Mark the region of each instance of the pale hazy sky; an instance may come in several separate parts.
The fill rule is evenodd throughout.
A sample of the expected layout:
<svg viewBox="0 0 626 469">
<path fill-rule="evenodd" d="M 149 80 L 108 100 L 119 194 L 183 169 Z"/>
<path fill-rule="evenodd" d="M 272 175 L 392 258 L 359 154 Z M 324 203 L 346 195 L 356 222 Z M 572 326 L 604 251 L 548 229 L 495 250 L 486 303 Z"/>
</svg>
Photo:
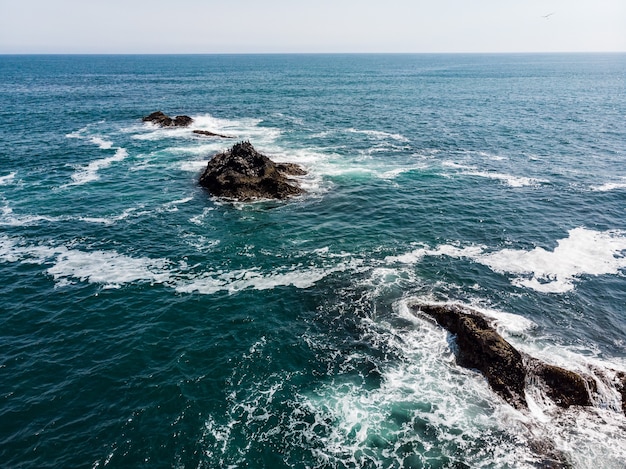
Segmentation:
<svg viewBox="0 0 626 469">
<path fill-rule="evenodd" d="M 322 0 L 302 2 L 282 0 L 43 0 L 0 0 L 0 53 L 252 53 L 295 52 L 519 52 L 626 51 L 626 0 Z"/>
</svg>

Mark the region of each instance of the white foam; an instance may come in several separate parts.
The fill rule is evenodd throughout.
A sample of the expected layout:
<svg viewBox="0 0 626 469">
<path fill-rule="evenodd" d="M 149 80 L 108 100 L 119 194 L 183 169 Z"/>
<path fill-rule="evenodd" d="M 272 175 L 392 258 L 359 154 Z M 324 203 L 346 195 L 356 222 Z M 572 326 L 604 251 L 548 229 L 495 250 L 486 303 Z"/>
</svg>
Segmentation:
<svg viewBox="0 0 626 469">
<path fill-rule="evenodd" d="M 16 215 L 7 203 L 1 208 L 0 219 L 0 225 L 17 227 L 22 226 L 29 226 L 43 221 L 52 223 L 68 219 L 68 217 L 54 217 L 39 215 Z"/>
<path fill-rule="evenodd" d="M 186 161 L 179 163 L 175 164 L 176 169 L 187 172 L 197 173 L 203 170 L 207 165 L 207 160 L 193 160 L 191 161 Z"/>
<path fill-rule="evenodd" d="M 91 283 L 103 284 L 105 288 L 118 288 L 124 284 L 140 281 L 154 283 L 162 283 L 169 279 L 169 274 L 167 270 L 168 263 L 165 259 L 135 258 L 126 256 L 113 251 L 94 251 L 88 252 L 60 247 L 53 266 L 47 269 L 47 273 L 53 276 L 55 280 L 66 280 L 72 278 Z"/>
<path fill-rule="evenodd" d="M 117 162 L 124 160 L 128 155 L 127 149 L 122 148 L 118 148 L 113 156 L 96 160 L 79 169 L 71 176 L 73 181 L 73 182 L 62 187 L 77 185 L 83 185 L 98 180 L 100 177 L 98 173 L 100 170 L 108 167 Z"/>
<path fill-rule="evenodd" d="M 163 204 L 163 210 L 167 211 L 172 212 L 178 211 L 178 206 L 184 204 L 185 204 L 193 200 L 194 198 L 193 196 L 189 196 L 181 199 L 179 199 Z"/>
<path fill-rule="evenodd" d="M 593 191 L 606 192 L 615 190 L 626 189 L 626 178 L 622 178 L 622 182 L 610 182 L 597 186 L 591 186 L 591 190 Z"/>
<path fill-rule="evenodd" d="M 405 173 L 422 170 L 426 167 L 423 165 L 419 166 L 415 166 L 398 168 L 390 170 L 385 170 L 378 174 L 379 178 L 387 180 L 392 180 Z"/>
<path fill-rule="evenodd" d="M 66 284 L 72 279 L 94 283 L 103 284 L 105 288 L 118 288 L 124 284 L 140 281 L 140 282 L 163 283 L 170 279 L 170 261 L 163 259 L 152 259 L 144 257 L 135 258 L 123 255 L 115 251 L 84 251 L 64 246 L 38 245 L 27 244 L 23 239 L 3 236 L 0 239 L 0 260 L 7 262 L 21 262 L 30 264 L 51 265 L 46 272 L 62 284 Z"/>
<path fill-rule="evenodd" d="M 514 275 L 513 284 L 546 293 L 563 293 L 573 289 L 577 280 L 584 275 L 616 275 L 626 268 L 626 233 L 614 230 L 600 232 L 580 227 L 570 230 L 568 237 L 557 241 L 557 246 L 553 252 L 540 247 L 529 251 L 512 249 L 505 249 L 494 252 L 486 252 L 487 248 L 483 246 L 470 246 L 462 248 L 450 245 L 441 245 L 434 249 L 420 247 L 403 255 L 386 257 L 385 261 L 412 264 L 420 262 L 424 256 L 447 256 L 457 258 L 468 258 L 487 266 L 495 272 Z"/>
<path fill-rule="evenodd" d="M 111 149 L 114 143 L 110 141 L 103 138 L 99 136 L 94 136 L 90 138 L 90 142 L 93 143 L 99 147 L 99 148 L 104 150 Z"/>
<path fill-rule="evenodd" d="M 264 290 L 273 289 L 280 286 L 292 286 L 299 289 L 305 289 L 311 287 L 335 270 L 318 268 L 302 269 L 294 266 L 290 271 L 279 273 L 264 273 L 256 268 L 244 270 L 224 272 L 215 274 L 210 273 L 194 279 L 190 282 L 179 284 L 175 290 L 181 293 L 190 293 L 213 294 L 223 290 L 232 294 L 245 289 Z"/>
<path fill-rule="evenodd" d="M 135 207 L 133 207 L 124 210 L 120 215 L 107 217 L 79 217 L 78 219 L 85 222 L 90 223 L 102 224 L 107 225 L 112 225 L 119 221 L 126 219 L 139 209 Z"/>
<path fill-rule="evenodd" d="M 351 133 L 363 134 L 378 139 L 390 139 L 403 142 L 407 142 L 410 140 L 400 134 L 391 133 L 382 131 L 372 130 L 359 130 L 354 128 L 350 128 L 346 130 Z"/>
<path fill-rule="evenodd" d="M 201 225 L 204 223 L 204 219 L 210 214 L 208 213 L 215 210 L 215 208 L 213 207 L 205 207 L 202 212 L 202 213 L 193 217 L 189 219 L 190 222 L 195 224 L 197 225 Z"/>
<path fill-rule="evenodd" d="M 308 431 L 304 431 L 305 441 L 316 449 L 319 461 L 340 461 L 349 467 L 403 467 L 407 464 L 405 447 L 416 447 L 424 449 L 411 452 L 413 457 L 421 459 L 411 465 L 428 467 L 441 464 L 442 459 L 458 457 L 458 447 L 464 448 L 462 460 L 474 468 L 485 462 L 485 454 L 489 453 L 489 463 L 497 467 L 532 467 L 535 457 L 524 444 L 514 438 L 502 438 L 507 434 L 517 434 L 519 422 L 504 421 L 499 414 L 506 405 L 493 395 L 486 382 L 476 372 L 457 367 L 446 331 L 431 322 L 419 319 L 409 312 L 405 302 L 399 302 L 395 307 L 397 314 L 409 320 L 413 326 L 399 331 L 379 323 L 364 324 L 368 329 L 367 340 L 377 344 L 384 344 L 384 350 L 392 350 L 401 358 L 380 363 L 377 369 L 381 376 L 380 386 L 364 389 L 362 377 L 336 375 L 326 383 L 322 382 L 316 389 L 301 396 L 299 400 L 316 419 Z M 355 351 L 351 357 L 338 356 L 348 370 L 352 368 L 351 363 L 368 358 Z M 320 429 L 323 429 L 324 438 L 319 439 Z"/>
<path fill-rule="evenodd" d="M 486 178 L 501 181 L 512 187 L 518 188 L 528 186 L 535 186 L 544 183 L 550 182 L 544 179 L 531 178 L 533 177 L 516 176 L 508 174 L 486 171 L 463 171 L 461 174 Z"/>
<path fill-rule="evenodd" d="M 610 231 L 600 232 L 583 228 L 577 228 L 569 231 L 569 237 L 558 241 L 554 252 L 538 247 L 530 251 L 508 249 L 475 257 L 476 260 L 486 265 L 495 271 L 516 274 L 515 284 L 534 289 L 541 292 L 560 293 L 572 290 L 576 279 L 583 275 L 594 275 L 617 274 L 626 267 L 626 233 L 618 231 Z"/>
<path fill-rule="evenodd" d="M 408 264 L 415 264 L 421 261 L 426 256 L 446 256 L 458 258 L 475 258 L 483 254 L 484 248 L 480 246 L 469 246 L 461 248 L 461 247 L 450 245 L 441 245 L 434 249 L 424 246 L 402 255 L 396 256 L 389 256 L 385 258 L 386 262 L 392 263 L 396 262 Z"/>
<path fill-rule="evenodd" d="M 3 176 L 0 177 L 0 186 L 12 184 L 14 180 L 17 173 L 16 172 L 12 172 L 7 175 Z"/>
</svg>

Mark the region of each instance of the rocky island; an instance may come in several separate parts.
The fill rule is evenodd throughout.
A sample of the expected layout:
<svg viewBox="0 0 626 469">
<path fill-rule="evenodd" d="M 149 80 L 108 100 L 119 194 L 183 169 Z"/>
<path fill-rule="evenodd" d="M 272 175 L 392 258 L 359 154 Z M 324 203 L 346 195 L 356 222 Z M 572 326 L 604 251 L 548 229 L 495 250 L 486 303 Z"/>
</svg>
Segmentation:
<svg viewBox="0 0 626 469">
<path fill-rule="evenodd" d="M 266 156 L 258 152 L 249 141 L 237 143 L 227 151 L 214 155 L 200 177 L 199 183 L 213 195 L 220 197 L 244 202 L 261 199 L 284 199 L 302 194 L 305 192 L 291 176 L 301 176 L 306 174 L 305 170 L 295 163 L 276 163 Z"/>
</svg>

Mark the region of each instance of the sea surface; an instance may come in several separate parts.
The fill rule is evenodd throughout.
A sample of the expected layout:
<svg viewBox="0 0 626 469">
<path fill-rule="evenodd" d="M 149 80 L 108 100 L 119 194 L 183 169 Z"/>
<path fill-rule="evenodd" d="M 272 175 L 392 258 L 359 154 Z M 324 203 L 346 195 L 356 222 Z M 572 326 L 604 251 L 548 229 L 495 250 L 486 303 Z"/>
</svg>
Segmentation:
<svg viewBox="0 0 626 469">
<path fill-rule="evenodd" d="M 617 371 L 626 371 L 626 54 L 458 55 L 433 55 L 0 56 L 0 466 L 10 468 L 111 467 L 246 468 L 546 468 L 542 447 L 555 449 L 570 468 L 626 468 L 626 420 L 614 382 Z M 530 382 L 528 411 L 515 410 L 493 392 L 479 373 L 456 365 L 454 338 L 426 317 L 414 314 L 409 306 L 417 302 L 455 303 L 472 307 L 493 318 L 499 331 L 518 349 L 556 365 L 592 376 L 599 386 L 593 407 L 560 409 Z M 215 199 L 197 185 L 199 174 L 213 155 L 245 139 L 276 161 L 297 162 L 309 171 L 299 181 L 307 194 L 288 201 L 237 203 Z M 154 111 L 194 117 L 191 128 L 159 128 L 140 119 Z M 193 128 L 229 135 L 232 140 L 195 135 Z"/>
</svg>

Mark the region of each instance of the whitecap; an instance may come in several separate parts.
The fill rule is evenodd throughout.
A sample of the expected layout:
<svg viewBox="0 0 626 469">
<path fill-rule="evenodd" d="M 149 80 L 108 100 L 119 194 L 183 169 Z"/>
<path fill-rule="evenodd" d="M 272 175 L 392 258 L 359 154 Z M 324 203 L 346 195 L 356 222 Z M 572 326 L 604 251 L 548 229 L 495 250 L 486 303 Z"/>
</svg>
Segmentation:
<svg viewBox="0 0 626 469">
<path fill-rule="evenodd" d="M 0 177 L 0 186 L 12 184 L 14 180 L 17 173 L 16 172 L 12 172 L 7 175 L 3 176 Z"/>
<path fill-rule="evenodd" d="M 545 293 L 562 293 L 572 290 L 581 276 L 588 275 L 616 275 L 626 268 L 626 232 L 615 230 L 600 232 L 580 227 L 569 231 L 568 237 L 557 241 L 557 245 L 553 252 L 540 247 L 530 250 L 505 249 L 488 253 L 486 247 L 477 245 L 464 247 L 449 245 L 441 245 L 433 249 L 423 246 L 405 254 L 387 257 L 385 261 L 412 264 L 420 262 L 424 256 L 447 256 L 455 258 L 467 258 L 484 265 L 496 272 L 515 275 L 512 281 L 515 286 L 528 288 Z"/>
<path fill-rule="evenodd" d="M 66 187 L 76 185 L 83 185 L 95 181 L 99 179 L 99 171 L 110 166 L 114 163 L 124 160 L 128 155 L 127 149 L 122 148 L 118 148 L 113 156 L 96 160 L 79 169 L 71 176 L 73 181 L 72 183 L 67 184 L 61 187 Z"/>
<path fill-rule="evenodd" d="M 109 251 L 98 250 L 94 251 L 85 251 L 65 246 L 37 245 L 29 244 L 20 238 L 10 238 L 3 235 L 0 239 L 0 260 L 7 262 L 20 262 L 30 264 L 51 265 L 46 271 L 56 281 L 66 285 L 72 279 L 101 284 L 106 288 L 118 288 L 124 284 L 135 282 L 166 283 L 170 278 L 170 262 L 165 259 L 155 259 L 143 257 L 130 257 L 113 250 Z"/>
<path fill-rule="evenodd" d="M 533 186 L 549 182 L 548 180 L 522 176 L 518 176 L 502 173 L 486 171 L 465 171 L 460 174 L 480 177 L 497 180 L 504 182 L 511 187 L 520 188 L 518 187 Z"/>
<path fill-rule="evenodd" d="M 104 150 L 111 149 L 113 145 L 113 142 L 105 139 L 99 136 L 94 136 L 90 138 L 90 142 L 93 143 L 99 147 L 99 148 Z"/>
<path fill-rule="evenodd" d="M 178 205 L 180 205 L 185 204 L 193 200 L 195 198 L 193 196 L 189 196 L 181 199 L 179 199 L 163 204 L 162 209 L 166 211 L 173 212 L 178 211 Z"/>
<path fill-rule="evenodd" d="M 262 290 L 269 290 L 282 286 L 290 286 L 299 289 L 307 289 L 312 287 L 321 280 L 334 273 L 349 270 L 356 270 L 362 261 L 358 260 L 349 260 L 332 267 L 304 267 L 300 265 L 295 265 L 288 269 L 280 272 L 264 272 L 258 268 L 241 270 L 206 273 L 186 282 L 182 281 L 177 282 L 176 291 L 183 293 L 190 293 L 213 294 L 223 290 L 232 294 L 245 289 Z"/>
<path fill-rule="evenodd" d="M 591 190 L 593 191 L 606 192 L 615 190 L 626 189 L 626 178 L 622 178 L 622 182 L 608 182 L 604 184 L 600 185 L 591 186 Z"/>
<path fill-rule="evenodd" d="M 509 249 L 477 256 L 474 259 L 488 266 L 494 271 L 518 275 L 514 281 L 515 284 L 546 293 L 561 293 L 573 290 L 575 280 L 584 275 L 617 275 L 622 269 L 626 269 L 626 233 L 619 231 L 610 231 L 600 232 L 583 228 L 577 228 L 569 231 L 569 237 L 557 241 L 557 245 L 553 252 L 540 247 L 530 251 Z"/>
<path fill-rule="evenodd" d="M 0 217 L 0 225 L 17 227 L 24 226 L 29 226 L 43 221 L 52 223 L 68 219 L 68 217 L 55 217 L 40 215 L 16 215 L 9 205 L 5 203 L 1 210 Z"/>
<path fill-rule="evenodd" d="M 543 183 L 547 183 L 547 180 L 521 176 L 516 176 L 504 173 L 500 173 L 487 171 L 470 170 L 466 170 L 459 173 L 463 175 L 480 177 L 490 179 L 497 180 L 505 183 L 511 187 L 521 187 L 537 185 Z"/>
<path fill-rule="evenodd" d="M 169 263 L 166 259 L 136 258 L 122 255 L 114 251 L 83 251 L 61 247 L 58 251 L 53 266 L 47 269 L 47 273 L 56 280 L 73 278 L 91 283 L 103 284 L 105 288 L 118 288 L 122 285 L 135 282 L 165 283 L 170 277 L 167 269 Z"/>
<path fill-rule="evenodd" d="M 361 130 L 353 128 L 348 128 L 347 132 L 366 135 L 367 136 L 373 137 L 377 139 L 390 139 L 403 142 L 408 142 L 409 140 L 404 136 L 400 134 L 381 131 L 375 130 Z"/>
<path fill-rule="evenodd" d="M 77 218 L 82 222 L 101 224 L 108 225 L 112 225 L 119 221 L 126 219 L 139 209 L 137 207 L 133 207 L 124 210 L 120 215 L 107 217 L 91 217 L 85 216 Z"/>
<path fill-rule="evenodd" d="M 265 274 L 256 268 L 253 269 L 205 274 L 187 283 L 179 284 L 175 290 L 181 293 L 190 293 L 213 294 L 223 290 L 232 293 L 247 289 L 262 290 L 273 289 L 280 286 L 292 286 L 299 289 L 309 288 L 329 274 L 333 270 L 326 270 L 318 268 L 314 268 L 303 270 L 296 268 L 286 272 Z"/>
</svg>

